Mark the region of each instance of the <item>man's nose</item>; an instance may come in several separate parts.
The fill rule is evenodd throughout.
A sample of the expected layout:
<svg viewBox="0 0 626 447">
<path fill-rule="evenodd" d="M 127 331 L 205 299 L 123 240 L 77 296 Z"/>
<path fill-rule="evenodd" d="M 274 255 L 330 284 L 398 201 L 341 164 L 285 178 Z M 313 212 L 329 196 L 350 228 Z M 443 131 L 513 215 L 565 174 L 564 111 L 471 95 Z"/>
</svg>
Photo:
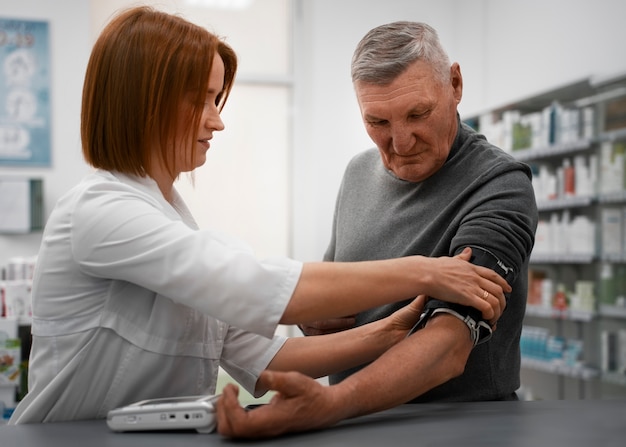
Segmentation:
<svg viewBox="0 0 626 447">
<path fill-rule="evenodd" d="M 404 155 L 410 152 L 413 146 L 414 140 L 412 133 L 408 127 L 403 125 L 397 125 L 392 130 L 392 138 L 393 148 L 396 153 L 400 155 Z"/>
</svg>

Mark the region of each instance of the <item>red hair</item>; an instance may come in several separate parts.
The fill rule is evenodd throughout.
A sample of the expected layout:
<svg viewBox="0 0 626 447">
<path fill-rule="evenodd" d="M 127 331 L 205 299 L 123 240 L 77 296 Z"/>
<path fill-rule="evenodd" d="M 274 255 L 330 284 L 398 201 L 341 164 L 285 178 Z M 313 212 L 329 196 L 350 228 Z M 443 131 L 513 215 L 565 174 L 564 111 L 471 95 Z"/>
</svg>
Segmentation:
<svg viewBox="0 0 626 447">
<path fill-rule="evenodd" d="M 104 29 L 95 44 L 89 60 L 84 81 L 81 117 L 81 135 L 83 155 L 89 164 L 97 168 L 142 176 L 149 174 L 156 144 L 163 160 L 174 160 L 173 143 L 177 137 L 177 125 L 181 111 L 189 114 L 187 134 L 196 138 L 210 72 L 215 54 L 221 57 L 225 65 L 224 86 L 216 101 L 221 111 L 232 88 L 237 67 L 237 58 L 232 48 L 207 30 L 180 17 L 157 11 L 149 7 L 139 7 L 127 10 L 116 16 Z M 182 108 L 183 100 L 190 99 L 198 107 Z"/>
</svg>

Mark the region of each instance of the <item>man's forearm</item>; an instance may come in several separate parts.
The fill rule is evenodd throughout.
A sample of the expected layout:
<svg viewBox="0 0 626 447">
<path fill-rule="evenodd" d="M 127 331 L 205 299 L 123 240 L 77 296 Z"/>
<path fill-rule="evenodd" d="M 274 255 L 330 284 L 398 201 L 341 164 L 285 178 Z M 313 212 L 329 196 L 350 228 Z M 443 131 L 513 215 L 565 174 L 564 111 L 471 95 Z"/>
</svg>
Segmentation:
<svg viewBox="0 0 626 447">
<path fill-rule="evenodd" d="M 387 409 L 405 403 L 461 374 L 464 368 L 472 348 L 472 341 L 469 335 L 469 330 L 463 322 L 450 315 L 439 315 L 431 320 L 426 327 L 394 346 L 367 367 L 352 375 L 336 385 L 332 392 L 337 394 L 336 400 L 341 403 L 342 418 L 353 417 Z"/>
</svg>

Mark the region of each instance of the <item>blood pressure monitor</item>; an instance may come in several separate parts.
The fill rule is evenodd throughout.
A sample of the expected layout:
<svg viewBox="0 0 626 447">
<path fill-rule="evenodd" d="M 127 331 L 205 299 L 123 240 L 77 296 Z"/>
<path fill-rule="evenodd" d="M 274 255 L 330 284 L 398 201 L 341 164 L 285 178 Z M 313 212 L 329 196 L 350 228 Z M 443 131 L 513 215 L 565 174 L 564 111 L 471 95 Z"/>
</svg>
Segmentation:
<svg viewBox="0 0 626 447">
<path fill-rule="evenodd" d="M 152 399 L 144 400 L 109 411 L 107 417 L 107 425 L 114 431 L 138 431 L 161 430 L 195 430 L 201 433 L 210 433 L 216 429 L 216 421 L 214 403 L 220 395 L 202 395 L 200 396 L 192 396 Z"/>
</svg>

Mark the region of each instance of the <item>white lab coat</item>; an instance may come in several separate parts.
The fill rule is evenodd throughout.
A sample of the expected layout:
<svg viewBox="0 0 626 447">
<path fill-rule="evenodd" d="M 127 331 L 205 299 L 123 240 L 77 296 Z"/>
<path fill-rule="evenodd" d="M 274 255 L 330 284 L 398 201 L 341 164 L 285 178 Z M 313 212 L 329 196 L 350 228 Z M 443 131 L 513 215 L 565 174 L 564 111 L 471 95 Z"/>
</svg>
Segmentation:
<svg viewBox="0 0 626 447">
<path fill-rule="evenodd" d="M 166 202 L 154 180 L 97 170 L 60 199 L 46 224 L 36 267 L 33 288 L 33 338 L 29 375 L 29 393 L 17 407 L 9 423 L 17 423 L 104 418 L 110 409 L 147 398 L 214 393 L 219 364 L 252 393 L 258 376 L 284 343 L 284 338 L 272 336 L 301 274 L 302 263 L 284 258 L 260 261 L 240 242 L 212 230 L 199 230 L 182 199 L 176 194 L 173 206 Z"/>
</svg>

